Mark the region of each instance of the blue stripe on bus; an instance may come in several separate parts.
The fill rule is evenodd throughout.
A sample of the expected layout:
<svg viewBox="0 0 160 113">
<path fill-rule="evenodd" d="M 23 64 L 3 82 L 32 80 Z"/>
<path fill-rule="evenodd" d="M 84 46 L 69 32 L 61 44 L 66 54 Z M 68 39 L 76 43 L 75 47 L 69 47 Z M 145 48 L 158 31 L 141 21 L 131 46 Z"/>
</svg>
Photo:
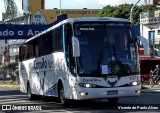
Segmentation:
<svg viewBox="0 0 160 113">
<path fill-rule="evenodd" d="M 65 27 L 66 26 L 62 25 L 62 40 L 63 44 L 62 42 L 63 46 L 63 49 L 64 53 L 65 63 L 67 63 L 66 60 L 66 55 L 65 42 L 65 37 L 66 39 L 65 34 Z"/>
<path fill-rule="evenodd" d="M 58 95 L 57 88 L 57 84 L 55 84 L 55 85 L 48 89 L 44 94 L 46 96 L 52 95 L 53 96 L 57 96 Z"/>
</svg>

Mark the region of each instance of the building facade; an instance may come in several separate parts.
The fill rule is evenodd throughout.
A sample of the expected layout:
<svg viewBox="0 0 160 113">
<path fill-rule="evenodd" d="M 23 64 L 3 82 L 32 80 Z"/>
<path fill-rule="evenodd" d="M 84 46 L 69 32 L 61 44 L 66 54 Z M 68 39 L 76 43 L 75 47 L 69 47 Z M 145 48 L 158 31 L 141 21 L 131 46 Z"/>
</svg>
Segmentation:
<svg viewBox="0 0 160 113">
<path fill-rule="evenodd" d="M 148 12 L 150 11 L 140 14 L 140 29 L 141 35 L 147 39 L 149 43 L 150 49 L 150 53 L 154 55 L 155 56 L 160 56 L 160 10 L 153 12 Z"/>
<path fill-rule="evenodd" d="M 19 39 L 17 40 L 5 40 L 5 43 L 7 43 L 7 48 L 5 45 L 5 51 L 2 52 L 3 56 L 2 59 L 2 63 L 7 62 L 13 62 L 18 61 L 19 57 L 18 58 L 19 52 L 19 47 L 21 43 L 25 41 L 26 40 Z M 28 24 L 29 14 L 23 13 L 19 13 L 21 14 L 17 14 L 16 17 L 15 17 L 12 19 L 7 19 L 6 20 L 5 15 L 4 13 L 2 19 L 4 20 L 4 24 L 23 24 L 21 25 L 26 24 Z"/>
<path fill-rule="evenodd" d="M 6 54 L 4 52 L 8 50 L 8 41 L 6 40 L 0 40 L 0 64 L 5 62 L 3 61 L 5 60 L 6 62 L 9 56 L 6 56 Z M 0 21 L 0 24 L 4 24 L 4 21 Z"/>
</svg>

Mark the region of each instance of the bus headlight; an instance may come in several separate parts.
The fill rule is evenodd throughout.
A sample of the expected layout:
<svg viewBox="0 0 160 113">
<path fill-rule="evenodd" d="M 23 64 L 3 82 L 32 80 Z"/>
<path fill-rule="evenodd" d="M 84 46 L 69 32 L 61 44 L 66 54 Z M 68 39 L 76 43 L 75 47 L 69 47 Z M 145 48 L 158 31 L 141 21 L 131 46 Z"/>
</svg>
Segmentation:
<svg viewBox="0 0 160 113">
<path fill-rule="evenodd" d="M 82 87 L 89 88 L 93 88 L 97 86 L 95 84 L 83 83 L 79 83 L 79 86 Z"/>
<path fill-rule="evenodd" d="M 129 84 L 129 85 L 136 86 L 136 85 L 140 85 L 140 81 L 135 81 L 130 83 Z"/>
<path fill-rule="evenodd" d="M 132 82 L 132 84 L 133 86 L 138 85 L 138 82 L 134 81 L 136 82 Z"/>
</svg>

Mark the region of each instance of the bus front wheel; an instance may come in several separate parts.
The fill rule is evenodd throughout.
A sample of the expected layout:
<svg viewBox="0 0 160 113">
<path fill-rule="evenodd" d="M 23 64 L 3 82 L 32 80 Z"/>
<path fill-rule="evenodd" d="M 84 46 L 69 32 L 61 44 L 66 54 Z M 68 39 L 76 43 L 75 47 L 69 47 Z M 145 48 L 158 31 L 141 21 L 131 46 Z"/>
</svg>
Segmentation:
<svg viewBox="0 0 160 113">
<path fill-rule="evenodd" d="M 68 105 L 68 101 L 65 97 L 64 89 L 63 84 L 61 84 L 59 90 L 59 99 L 63 106 L 67 106 Z"/>
</svg>

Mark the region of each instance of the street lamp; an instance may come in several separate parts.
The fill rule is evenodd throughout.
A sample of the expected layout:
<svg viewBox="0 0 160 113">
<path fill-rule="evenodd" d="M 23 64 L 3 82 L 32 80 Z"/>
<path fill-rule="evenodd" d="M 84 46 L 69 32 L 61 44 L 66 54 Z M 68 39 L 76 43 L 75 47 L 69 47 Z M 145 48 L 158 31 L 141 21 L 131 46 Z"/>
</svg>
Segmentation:
<svg viewBox="0 0 160 113">
<path fill-rule="evenodd" d="M 133 22 L 132 17 L 133 8 L 138 4 L 140 0 L 138 0 L 138 2 L 132 6 L 130 13 L 130 22 L 132 23 Z"/>
</svg>

